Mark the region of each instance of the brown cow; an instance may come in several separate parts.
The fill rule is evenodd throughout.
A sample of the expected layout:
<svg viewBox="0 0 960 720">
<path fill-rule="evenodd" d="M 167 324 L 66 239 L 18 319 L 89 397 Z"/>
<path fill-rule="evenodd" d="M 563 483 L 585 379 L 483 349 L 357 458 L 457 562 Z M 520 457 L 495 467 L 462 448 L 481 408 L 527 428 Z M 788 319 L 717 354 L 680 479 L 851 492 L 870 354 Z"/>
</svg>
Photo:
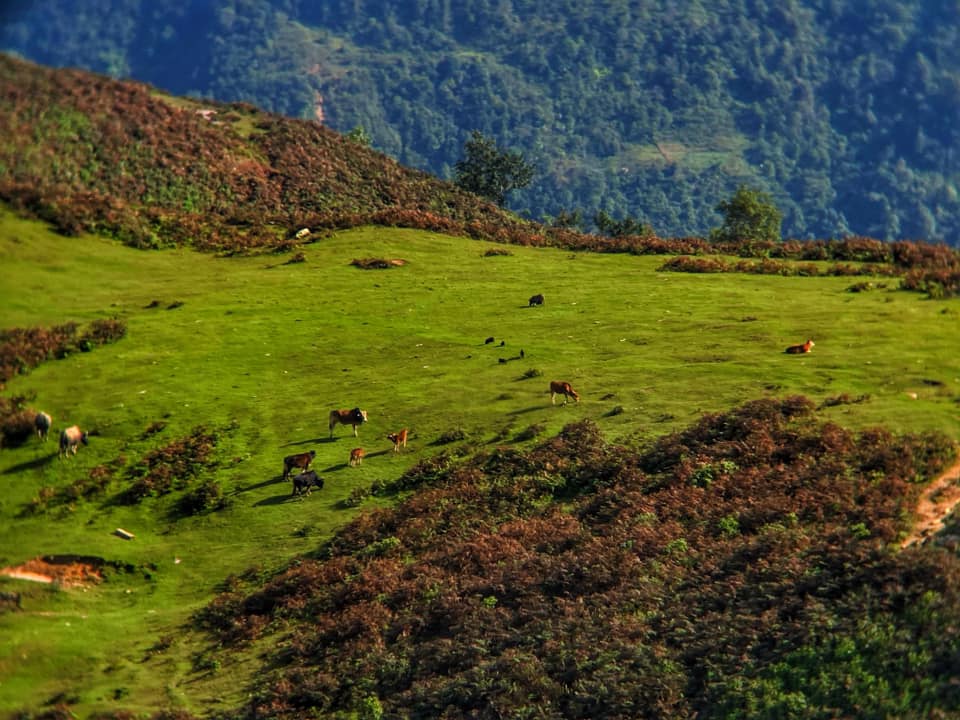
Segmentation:
<svg viewBox="0 0 960 720">
<path fill-rule="evenodd" d="M 812 339 L 808 339 L 805 343 L 797 345 L 793 345 L 786 348 L 784 352 L 788 354 L 802 354 L 809 353 L 815 344 Z"/>
<path fill-rule="evenodd" d="M 394 443 L 393 452 L 399 452 L 401 445 L 405 448 L 407 444 L 408 430 L 409 429 L 405 428 L 396 433 L 389 433 L 386 437 Z"/>
<path fill-rule="evenodd" d="M 353 448 L 350 453 L 350 458 L 349 462 L 350 466 L 359 466 L 362 462 L 365 455 L 365 452 L 363 448 Z"/>
<path fill-rule="evenodd" d="M 335 410 L 331 410 L 329 418 L 329 423 L 330 437 L 333 437 L 333 429 L 338 424 L 352 425 L 355 438 L 358 434 L 357 427 L 368 420 L 367 412 L 358 408 L 354 408 L 349 410 L 345 409 Z"/>
<path fill-rule="evenodd" d="M 308 470 L 316 454 L 316 450 L 310 450 L 312 451 L 285 456 L 283 460 L 284 467 L 283 474 L 283 479 L 287 480 L 291 471 L 295 468 L 300 469 L 304 471 Z"/>
<path fill-rule="evenodd" d="M 567 398 L 572 398 L 579 404 L 579 395 L 568 382 L 558 381 L 551 381 L 550 385 L 551 401 L 554 405 L 556 395 L 560 395 L 564 396 L 564 405 L 567 405 Z"/>
</svg>

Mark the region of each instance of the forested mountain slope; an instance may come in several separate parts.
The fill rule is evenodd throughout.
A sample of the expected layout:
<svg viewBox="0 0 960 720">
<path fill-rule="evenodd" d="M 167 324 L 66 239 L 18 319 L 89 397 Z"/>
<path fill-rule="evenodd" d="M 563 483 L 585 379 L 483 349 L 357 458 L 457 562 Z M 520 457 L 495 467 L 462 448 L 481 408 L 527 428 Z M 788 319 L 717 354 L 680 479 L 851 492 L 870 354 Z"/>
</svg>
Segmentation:
<svg viewBox="0 0 960 720">
<path fill-rule="evenodd" d="M 742 182 L 770 191 L 785 214 L 784 235 L 795 237 L 835 237 L 850 233 L 876 237 L 944 240 L 956 245 L 960 236 L 958 117 L 960 113 L 960 14 L 955 2 L 812 0 L 784 3 L 744 0 L 627 3 L 611 0 L 535 2 L 478 0 L 360 0 L 350 3 L 313 3 L 300 0 L 222 0 L 215 2 L 96 0 L 79 5 L 65 0 L 41 0 L 9 6 L 1 21 L 0 47 L 46 64 L 79 66 L 144 80 L 174 92 L 256 104 L 290 115 L 319 120 L 342 132 L 362 125 L 378 148 L 402 162 L 447 178 L 474 128 L 521 152 L 538 167 L 533 184 L 509 198 L 511 206 L 540 218 L 579 208 L 588 219 L 598 210 L 648 221 L 660 235 L 702 234 L 719 222 L 714 207 Z"/>
</svg>

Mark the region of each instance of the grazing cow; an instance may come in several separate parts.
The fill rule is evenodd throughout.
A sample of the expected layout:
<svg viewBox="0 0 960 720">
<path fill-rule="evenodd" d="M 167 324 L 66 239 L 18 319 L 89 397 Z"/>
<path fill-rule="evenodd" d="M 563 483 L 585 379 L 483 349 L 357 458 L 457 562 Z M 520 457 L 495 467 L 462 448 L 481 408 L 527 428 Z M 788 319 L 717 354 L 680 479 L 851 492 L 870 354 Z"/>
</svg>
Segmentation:
<svg viewBox="0 0 960 720">
<path fill-rule="evenodd" d="M 20 592 L 1 591 L 0 594 L 0 602 L 14 606 L 18 610 L 22 610 L 22 600 Z"/>
<path fill-rule="evenodd" d="M 365 452 L 363 448 L 355 448 L 351 450 L 350 455 L 349 466 L 359 466 L 362 462 L 365 455 Z"/>
<path fill-rule="evenodd" d="M 284 467 L 283 474 L 284 481 L 288 479 L 290 472 L 295 468 L 307 471 L 316 454 L 316 450 L 310 450 L 312 451 L 286 456 L 283 460 Z"/>
<path fill-rule="evenodd" d="M 530 297 L 528 306 L 531 307 L 536 305 L 538 306 L 544 304 L 544 298 L 543 294 L 537 294 L 531 297 Z"/>
<path fill-rule="evenodd" d="M 485 344 L 490 344 L 494 342 L 495 340 L 496 339 L 492 336 L 485 338 Z"/>
<path fill-rule="evenodd" d="M 401 445 L 405 448 L 407 444 L 408 430 L 409 429 L 405 428 L 396 433 L 389 433 L 386 437 L 394 443 L 393 452 L 399 452 Z"/>
<path fill-rule="evenodd" d="M 62 457 L 70 453 L 76 455 L 79 443 L 88 444 L 88 433 L 83 431 L 76 425 L 63 430 L 60 435 L 58 456 Z"/>
<path fill-rule="evenodd" d="M 802 354 L 809 353 L 815 344 L 812 339 L 808 339 L 805 343 L 798 345 L 793 345 L 786 348 L 784 352 L 788 354 Z"/>
<path fill-rule="evenodd" d="M 301 240 L 307 238 L 311 233 L 310 229 L 305 227 L 301 229 L 296 232 L 295 236 L 297 240 Z"/>
<path fill-rule="evenodd" d="M 48 435 L 52 422 L 51 415 L 41 411 L 36 414 L 34 422 L 35 427 L 38 438 L 43 441 L 47 440 Z"/>
<path fill-rule="evenodd" d="M 301 495 L 305 493 L 309 494 L 312 487 L 319 489 L 323 489 L 324 485 L 324 481 L 322 477 L 318 476 L 315 471 L 311 470 L 298 474 L 293 477 L 293 487 L 292 496 Z"/>
<path fill-rule="evenodd" d="M 333 429 L 338 424 L 352 425 L 355 438 L 358 434 L 357 427 L 368 420 L 367 412 L 358 408 L 354 408 L 349 410 L 344 409 L 336 410 L 331 410 L 329 418 L 329 423 L 330 437 L 333 437 Z"/>
<path fill-rule="evenodd" d="M 567 405 L 567 398 L 572 398 L 579 404 L 579 395 L 571 386 L 569 382 L 555 381 L 551 381 L 550 385 L 551 401 L 554 405 L 556 395 L 560 395 L 564 396 L 564 400 L 563 404 Z"/>
</svg>

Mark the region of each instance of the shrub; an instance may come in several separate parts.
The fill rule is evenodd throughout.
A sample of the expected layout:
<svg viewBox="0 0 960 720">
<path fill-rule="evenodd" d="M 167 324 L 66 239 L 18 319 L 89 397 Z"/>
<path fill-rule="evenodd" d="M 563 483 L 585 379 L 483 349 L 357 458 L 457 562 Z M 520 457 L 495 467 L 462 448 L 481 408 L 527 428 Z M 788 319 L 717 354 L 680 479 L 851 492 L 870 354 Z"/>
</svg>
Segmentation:
<svg viewBox="0 0 960 720">
<path fill-rule="evenodd" d="M 195 515 L 221 509 L 226 506 L 226 500 L 219 482 L 213 479 L 206 479 L 183 495 L 177 504 L 177 511 L 183 515 Z"/>
<path fill-rule="evenodd" d="M 724 225 L 711 231 L 711 239 L 718 242 L 731 241 L 745 242 L 745 247 L 755 248 L 762 247 L 769 249 L 764 243 L 774 243 L 780 240 L 780 228 L 782 220 L 782 214 L 774 204 L 771 196 L 764 192 L 741 185 L 733 197 L 718 204 L 716 210 L 724 216 Z"/>
</svg>

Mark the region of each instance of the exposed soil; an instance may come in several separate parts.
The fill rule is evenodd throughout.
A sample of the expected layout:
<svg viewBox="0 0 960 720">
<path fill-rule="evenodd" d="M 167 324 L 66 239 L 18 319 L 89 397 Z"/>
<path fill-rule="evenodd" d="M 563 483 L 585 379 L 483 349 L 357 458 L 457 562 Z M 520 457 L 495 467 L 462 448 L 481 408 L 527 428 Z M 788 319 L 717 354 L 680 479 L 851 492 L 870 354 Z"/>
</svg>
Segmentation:
<svg viewBox="0 0 960 720">
<path fill-rule="evenodd" d="M 916 511 L 917 519 L 909 536 L 902 541 L 901 548 L 924 542 L 944 528 L 945 520 L 960 502 L 960 461 L 958 461 L 928 486 L 921 495 Z"/>
<path fill-rule="evenodd" d="M 104 561 L 99 558 L 68 555 L 66 556 L 44 556 L 32 559 L 21 565 L 0 569 L 0 575 L 43 583 L 57 583 L 65 587 L 74 587 L 97 583 L 103 579 L 102 572 Z"/>
</svg>

